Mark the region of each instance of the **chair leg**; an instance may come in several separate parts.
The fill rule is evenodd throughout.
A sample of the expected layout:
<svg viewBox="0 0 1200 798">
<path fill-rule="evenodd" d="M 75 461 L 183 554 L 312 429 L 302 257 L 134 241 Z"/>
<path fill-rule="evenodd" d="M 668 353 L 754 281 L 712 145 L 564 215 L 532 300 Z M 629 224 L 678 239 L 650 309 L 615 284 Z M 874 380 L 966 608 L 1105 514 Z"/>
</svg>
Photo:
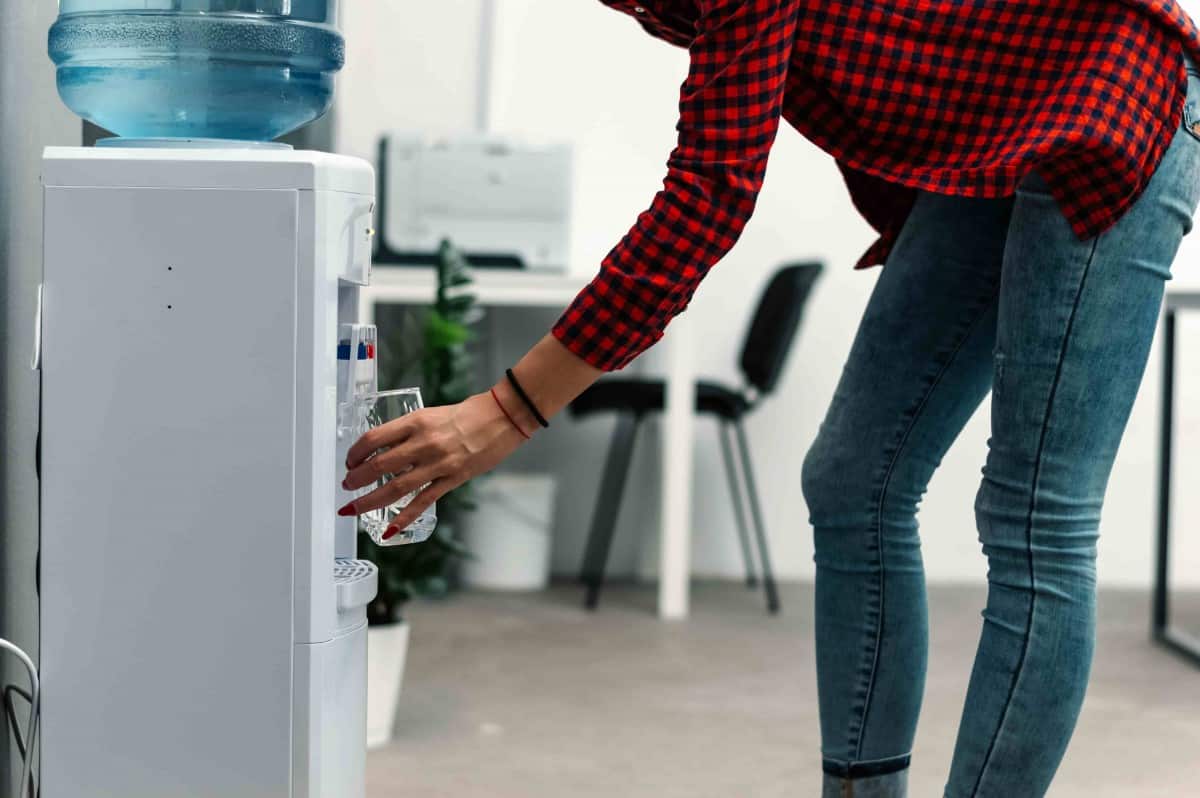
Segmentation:
<svg viewBox="0 0 1200 798">
<path fill-rule="evenodd" d="M 731 434 L 728 421 L 721 421 L 719 436 L 721 440 L 723 458 L 728 479 L 746 575 L 746 587 L 751 588 L 757 587 L 757 578 L 750 538 L 745 516 L 745 509 L 742 502 L 742 491 L 739 483 L 733 451 L 729 438 Z"/>
<path fill-rule="evenodd" d="M 767 599 L 768 612 L 774 614 L 780 611 L 780 604 L 769 553 L 769 548 L 751 462 L 747 438 L 743 424 L 740 420 L 735 424 L 746 482 L 748 497 L 757 536 L 762 567 L 764 585 Z"/>
<path fill-rule="evenodd" d="M 596 608 L 617 520 L 626 479 L 641 417 L 630 413 L 619 413 L 609 450 L 593 517 L 582 568 L 581 579 L 586 586 L 585 608 L 590 609 Z"/>
</svg>

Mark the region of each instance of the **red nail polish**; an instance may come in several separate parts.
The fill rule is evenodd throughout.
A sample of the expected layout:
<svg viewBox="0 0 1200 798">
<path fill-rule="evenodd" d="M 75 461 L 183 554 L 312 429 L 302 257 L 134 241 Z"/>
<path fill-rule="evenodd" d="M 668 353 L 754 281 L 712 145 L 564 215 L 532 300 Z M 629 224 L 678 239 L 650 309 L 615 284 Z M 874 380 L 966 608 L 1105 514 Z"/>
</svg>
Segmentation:
<svg viewBox="0 0 1200 798">
<path fill-rule="evenodd" d="M 340 508 L 337 512 L 338 515 L 343 517 L 348 516 L 356 515 L 353 501 Z"/>
<path fill-rule="evenodd" d="M 401 529 L 397 526 L 393 525 L 388 527 L 382 536 L 382 540 L 388 540 L 397 534 Z"/>
<path fill-rule="evenodd" d="M 348 483 L 348 477 L 342 481 L 341 486 L 344 490 L 351 490 L 351 489 Z"/>
</svg>

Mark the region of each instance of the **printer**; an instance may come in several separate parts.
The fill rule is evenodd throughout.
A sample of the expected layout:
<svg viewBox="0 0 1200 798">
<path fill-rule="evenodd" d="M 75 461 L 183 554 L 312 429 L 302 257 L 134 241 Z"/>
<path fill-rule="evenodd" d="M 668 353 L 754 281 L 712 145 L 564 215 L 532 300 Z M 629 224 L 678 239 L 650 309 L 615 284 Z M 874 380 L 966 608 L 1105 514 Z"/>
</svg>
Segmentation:
<svg viewBox="0 0 1200 798">
<path fill-rule="evenodd" d="M 379 150 L 379 194 L 376 262 L 429 265 L 441 240 L 450 239 L 475 266 L 521 268 L 546 272 L 565 272 L 568 256 L 572 191 L 573 151 L 567 143 L 535 144 L 508 137 L 485 134 L 464 134 L 437 138 L 417 133 L 391 133 L 381 139 Z"/>
</svg>

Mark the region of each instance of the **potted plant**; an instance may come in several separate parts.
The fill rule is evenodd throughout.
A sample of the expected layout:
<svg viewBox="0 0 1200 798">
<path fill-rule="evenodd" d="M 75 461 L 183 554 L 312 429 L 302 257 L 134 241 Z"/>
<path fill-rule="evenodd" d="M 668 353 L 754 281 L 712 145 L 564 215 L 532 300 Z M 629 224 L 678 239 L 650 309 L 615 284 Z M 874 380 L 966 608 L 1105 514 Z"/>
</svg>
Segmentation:
<svg viewBox="0 0 1200 798">
<path fill-rule="evenodd" d="M 448 592 L 454 567 L 467 555 L 454 533 L 463 514 L 472 508 L 466 483 L 438 500 L 438 526 L 429 540 L 417 545 L 379 547 L 365 533 L 359 536 L 359 555 L 375 563 L 379 571 L 378 595 L 368 607 L 368 745 L 374 749 L 391 739 L 400 694 L 410 629 L 403 615 L 404 606 L 416 596 L 442 596 Z M 419 382 L 427 407 L 456 403 L 469 397 L 473 384 L 473 360 L 467 346 L 472 338 L 470 326 L 480 316 L 470 289 L 473 280 L 464 256 L 448 242 L 443 241 L 435 259 L 437 286 L 435 300 L 420 320 L 398 308 L 380 308 L 377 317 L 380 329 L 379 384 L 388 388 Z"/>
</svg>

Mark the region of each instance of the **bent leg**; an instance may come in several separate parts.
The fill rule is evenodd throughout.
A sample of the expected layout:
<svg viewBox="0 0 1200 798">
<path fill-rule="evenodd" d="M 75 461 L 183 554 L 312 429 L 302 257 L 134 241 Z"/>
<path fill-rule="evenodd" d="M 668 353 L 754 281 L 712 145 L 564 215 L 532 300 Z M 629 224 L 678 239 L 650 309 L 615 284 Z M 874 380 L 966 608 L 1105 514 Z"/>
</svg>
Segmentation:
<svg viewBox="0 0 1200 798">
<path fill-rule="evenodd" d="M 1001 284 L 989 453 L 975 504 L 980 538 L 989 563 L 989 590 L 981 637 L 946 792 L 947 798 L 1035 798 L 1045 793 L 1070 739 L 1084 696 L 1092 658 L 1095 621 L 1095 557 L 1101 507 L 1111 469 L 1144 370 L 1171 264 L 1180 240 L 1190 226 L 1200 175 L 1200 143 L 1181 130 L 1143 195 L 1115 227 L 1090 241 L 1078 241 L 1039 178 L 1030 177 L 1018 192 L 1005 253 Z"/>
<path fill-rule="evenodd" d="M 816 642 L 823 757 L 827 795 L 902 796 L 923 691 L 927 640 L 925 592 L 916 517 L 917 506 L 941 458 L 990 389 L 1000 267 L 1012 200 L 976 200 L 924 194 L 920 197 L 872 294 L 829 409 L 804 463 L 803 486 L 814 530 L 816 577 Z"/>
</svg>

